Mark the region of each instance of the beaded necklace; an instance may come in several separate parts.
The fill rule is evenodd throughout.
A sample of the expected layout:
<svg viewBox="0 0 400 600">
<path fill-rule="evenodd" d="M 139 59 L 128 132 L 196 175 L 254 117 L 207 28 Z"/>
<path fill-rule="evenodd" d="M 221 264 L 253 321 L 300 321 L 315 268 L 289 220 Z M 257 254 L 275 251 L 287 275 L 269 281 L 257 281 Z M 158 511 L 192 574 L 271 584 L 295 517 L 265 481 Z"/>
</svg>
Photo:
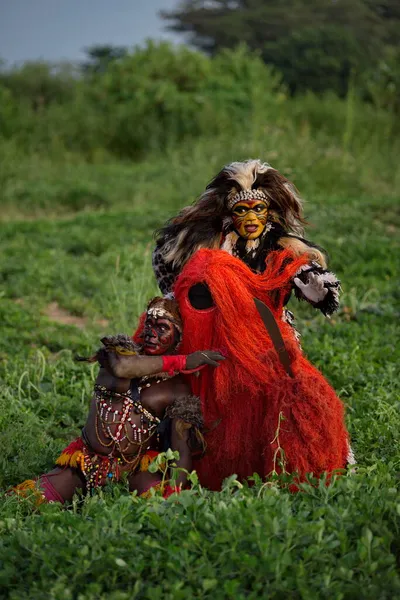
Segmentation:
<svg viewBox="0 0 400 600">
<path fill-rule="evenodd" d="M 137 454 L 131 461 L 122 448 L 123 442 L 139 446 L 138 454 L 140 455 L 142 446 L 151 438 L 160 422 L 160 419 L 143 407 L 139 397 L 137 400 L 132 398 L 131 390 L 128 390 L 125 394 L 121 394 L 109 391 L 105 387 L 96 385 L 95 388 L 95 394 L 97 405 L 97 413 L 95 423 L 96 436 L 99 442 L 103 447 L 108 448 L 113 447 L 111 455 L 117 450 L 124 462 L 129 465 L 134 463 L 137 459 Z M 117 399 L 122 399 L 122 409 L 118 410 L 113 407 L 112 401 Z M 134 423 L 131 416 L 132 411 L 140 415 L 140 424 L 139 426 Z M 112 428 L 115 424 L 117 427 L 114 434 Z M 100 425 L 103 436 L 100 435 L 99 426 Z M 105 442 L 104 438 L 110 441 Z"/>
<path fill-rule="evenodd" d="M 145 376 L 140 379 L 138 387 L 139 396 L 136 400 L 132 398 L 132 393 L 130 389 L 124 394 L 113 392 L 102 386 L 96 384 L 94 389 L 97 406 L 97 412 L 95 422 L 95 432 L 99 444 L 106 448 L 113 446 L 111 453 L 103 456 L 96 454 L 96 461 L 90 452 L 85 449 L 79 461 L 82 472 L 87 482 L 88 490 L 91 491 L 100 485 L 104 478 L 119 479 L 121 462 L 129 466 L 131 472 L 135 470 L 140 461 L 142 454 L 142 448 L 150 439 L 160 423 L 160 419 L 143 407 L 140 398 L 141 391 L 144 387 L 148 388 L 153 384 L 158 384 L 170 378 L 167 374 L 162 373 L 154 376 Z M 128 457 L 121 448 L 121 443 L 126 440 L 131 444 L 139 446 L 138 450 L 133 459 Z M 130 416 L 132 410 L 137 414 L 141 414 L 141 422 L 139 427 L 133 422 Z M 123 402 L 122 410 L 113 409 L 112 402 L 119 399 Z M 115 434 L 111 430 L 111 425 L 118 425 Z M 129 426 L 132 430 L 132 439 L 128 433 Z M 99 434 L 99 422 L 101 427 L 103 438 Z M 120 453 L 118 457 L 113 456 L 116 450 Z M 110 441 L 105 442 L 104 437 Z"/>
</svg>

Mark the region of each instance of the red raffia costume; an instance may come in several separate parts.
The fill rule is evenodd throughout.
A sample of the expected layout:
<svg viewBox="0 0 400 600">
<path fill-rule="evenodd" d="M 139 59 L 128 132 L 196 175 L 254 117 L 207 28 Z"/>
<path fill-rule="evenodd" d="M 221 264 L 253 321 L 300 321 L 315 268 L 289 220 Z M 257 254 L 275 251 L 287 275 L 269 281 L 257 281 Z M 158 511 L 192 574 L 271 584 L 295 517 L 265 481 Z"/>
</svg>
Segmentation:
<svg viewBox="0 0 400 600">
<path fill-rule="evenodd" d="M 220 489 L 223 479 L 235 472 L 241 480 L 256 473 L 264 477 L 275 471 L 297 473 L 301 481 L 311 472 L 316 476 L 345 467 L 350 449 L 344 418 L 343 404 L 323 376 L 305 357 L 296 341 L 293 328 L 281 319 L 283 305 L 291 288 L 293 277 L 309 259 L 307 255 L 295 256 L 291 250 L 280 250 L 269 254 L 266 269 L 263 273 L 254 273 L 240 260 L 223 251 L 202 249 L 196 252 L 184 268 L 175 287 L 175 296 L 178 301 L 183 321 L 182 352 L 189 353 L 200 348 L 219 349 L 228 357 L 216 370 L 205 369 L 198 378 L 192 376 L 192 391 L 201 397 L 205 427 L 206 453 L 195 465 L 201 484 L 214 490 Z M 260 299 L 273 311 L 292 361 L 293 379 L 285 372 L 254 303 L 254 298 Z"/>
</svg>

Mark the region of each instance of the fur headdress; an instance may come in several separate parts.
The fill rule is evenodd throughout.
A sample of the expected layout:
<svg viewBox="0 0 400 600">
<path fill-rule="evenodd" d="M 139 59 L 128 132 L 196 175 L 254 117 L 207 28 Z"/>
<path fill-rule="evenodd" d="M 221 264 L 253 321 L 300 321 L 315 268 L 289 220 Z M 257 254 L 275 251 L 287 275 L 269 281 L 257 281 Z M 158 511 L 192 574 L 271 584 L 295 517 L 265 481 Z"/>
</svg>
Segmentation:
<svg viewBox="0 0 400 600">
<path fill-rule="evenodd" d="M 302 202 L 294 185 L 275 169 L 256 158 L 242 162 L 233 162 L 227 165 L 213 178 L 202 195 L 190 206 L 183 208 L 177 216 L 169 221 L 158 233 L 157 241 L 165 261 L 180 270 L 187 260 L 200 248 L 219 248 L 222 232 L 230 218 L 230 206 L 232 199 L 241 192 L 257 191 L 264 194 L 269 202 L 269 218 L 281 225 L 286 233 L 302 237 L 305 221 L 302 215 Z"/>
</svg>

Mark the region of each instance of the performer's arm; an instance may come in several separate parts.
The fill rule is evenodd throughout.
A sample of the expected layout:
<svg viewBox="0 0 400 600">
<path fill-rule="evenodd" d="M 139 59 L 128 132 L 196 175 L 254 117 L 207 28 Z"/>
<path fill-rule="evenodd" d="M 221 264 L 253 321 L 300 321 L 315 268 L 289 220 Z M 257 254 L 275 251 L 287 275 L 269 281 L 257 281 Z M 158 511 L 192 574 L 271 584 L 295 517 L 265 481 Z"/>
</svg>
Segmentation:
<svg viewBox="0 0 400 600">
<path fill-rule="evenodd" d="M 97 385 L 104 387 L 108 390 L 122 394 L 128 391 L 130 387 L 130 379 L 115 377 L 110 371 L 103 367 L 100 367 L 95 383 Z"/>
<path fill-rule="evenodd" d="M 171 294 L 174 284 L 178 274 L 173 268 L 171 263 L 165 261 L 162 250 L 162 244 L 157 244 L 157 245 L 153 252 L 152 259 L 152 264 L 155 276 L 160 289 L 163 295 Z"/>
<path fill-rule="evenodd" d="M 208 350 L 196 352 L 189 355 L 171 355 L 157 356 L 135 355 L 122 355 L 117 353 L 104 350 L 99 352 L 98 360 L 104 366 L 110 370 L 112 374 L 119 378 L 130 379 L 156 374 L 162 372 L 167 372 L 171 374 L 180 372 L 196 370 L 205 365 L 217 367 L 220 361 L 226 359 L 220 353 Z"/>
<path fill-rule="evenodd" d="M 313 261 L 309 264 L 302 266 L 296 275 L 293 280 L 293 285 L 295 294 L 298 299 L 307 301 L 316 308 L 320 309 L 325 316 L 329 316 L 339 309 L 340 282 L 335 275 L 335 274 L 321 267 L 318 263 Z"/>
</svg>

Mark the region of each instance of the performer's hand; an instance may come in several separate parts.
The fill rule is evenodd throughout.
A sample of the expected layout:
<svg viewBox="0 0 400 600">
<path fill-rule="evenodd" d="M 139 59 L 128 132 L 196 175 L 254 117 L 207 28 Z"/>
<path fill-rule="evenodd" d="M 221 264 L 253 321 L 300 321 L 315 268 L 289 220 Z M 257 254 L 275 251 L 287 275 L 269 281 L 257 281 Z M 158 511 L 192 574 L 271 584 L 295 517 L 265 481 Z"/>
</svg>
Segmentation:
<svg viewBox="0 0 400 600">
<path fill-rule="evenodd" d="M 196 369 L 204 365 L 210 365 L 215 367 L 219 367 L 219 361 L 225 360 L 224 356 L 218 352 L 213 351 L 209 350 L 203 351 L 198 351 L 188 355 L 186 361 L 186 370 L 191 370 Z"/>
<path fill-rule="evenodd" d="M 113 376 L 123 378 L 130 378 L 130 368 L 132 364 L 132 358 L 134 363 L 138 353 L 138 347 L 128 335 L 124 334 L 117 334 L 119 335 L 106 336 L 101 339 L 103 347 L 98 350 L 96 354 L 96 358 L 100 365 L 109 371 Z"/>
<path fill-rule="evenodd" d="M 322 301 L 325 297 L 328 292 L 328 289 L 324 287 L 324 281 L 320 278 L 318 274 L 314 273 L 309 273 L 308 278 L 306 283 L 303 283 L 298 277 L 294 278 L 293 282 L 301 291 L 304 296 L 310 301 L 314 303 L 318 303 Z"/>
</svg>

